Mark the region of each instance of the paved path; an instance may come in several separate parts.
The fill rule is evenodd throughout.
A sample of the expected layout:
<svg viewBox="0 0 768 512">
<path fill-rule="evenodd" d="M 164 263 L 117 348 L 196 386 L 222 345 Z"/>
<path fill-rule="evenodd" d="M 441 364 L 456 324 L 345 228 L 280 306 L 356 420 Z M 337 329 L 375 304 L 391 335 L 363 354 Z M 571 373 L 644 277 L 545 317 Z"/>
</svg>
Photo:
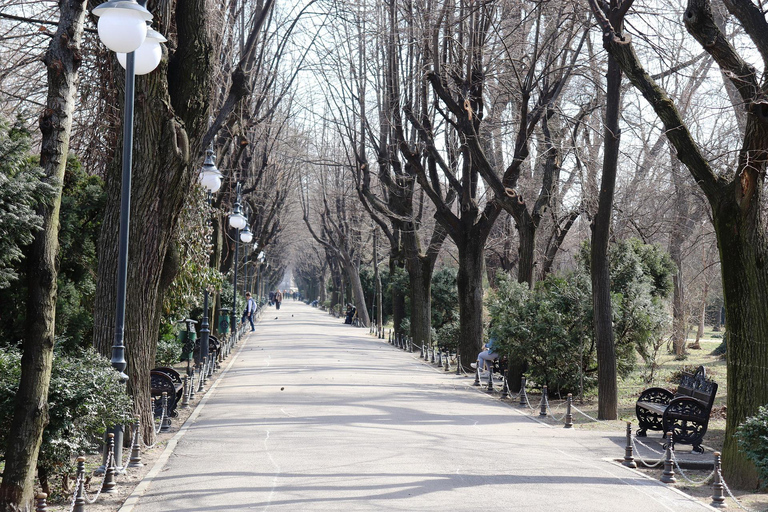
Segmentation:
<svg viewBox="0 0 768 512">
<path fill-rule="evenodd" d="M 279 313 L 270 307 L 256 330 L 241 343 L 232 363 L 198 409 L 164 465 L 135 494 L 121 510 L 127 512 L 249 510 L 276 511 L 330 510 L 447 511 L 501 510 L 561 511 L 698 511 L 711 509 L 679 492 L 604 459 L 622 455 L 621 447 L 604 433 L 544 426 L 512 408 L 467 386 L 473 381 L 437 370 L 386 343 L 367 336 L 368 329 L 356 329 L 300 303 L 286 301 Z"/>
</svg>

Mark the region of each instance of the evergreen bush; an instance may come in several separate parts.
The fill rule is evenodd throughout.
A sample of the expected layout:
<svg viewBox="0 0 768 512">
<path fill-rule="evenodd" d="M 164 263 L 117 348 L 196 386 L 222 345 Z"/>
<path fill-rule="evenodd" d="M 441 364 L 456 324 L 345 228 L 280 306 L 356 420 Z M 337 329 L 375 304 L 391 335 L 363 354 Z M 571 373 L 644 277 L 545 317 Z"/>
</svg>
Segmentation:
<svg viewBox="0 0 768 512">
<path fill-rule="evenodd" d="M 60 470 L 68 469 L 75 455 L 96 450 L 102 441 L 108 427 L 129 422 L 131 417 L 132 403 L 109 360 L 90 349 L 67 354 L 56 354 L 54 358 L 48 401 L 49 422 L 44 431 L 38 462 L 38 475 L 46 487 L 49 475 Z M 8 441 L 15 397 L 19 382 L 21 353 L 15 349 L 0 350 L 0 447 L 5 447 Z"/>
<path fill-rule="evenodd" d="M 759 477 L 764 487 L 768 481 L 768 406 L 761 406 L 758 410 L 757 414 L 748 418 L 737 428 L 735 436 L 739 446 L 746 455 L 755 465 L 757 469 Z"/>
</svg>

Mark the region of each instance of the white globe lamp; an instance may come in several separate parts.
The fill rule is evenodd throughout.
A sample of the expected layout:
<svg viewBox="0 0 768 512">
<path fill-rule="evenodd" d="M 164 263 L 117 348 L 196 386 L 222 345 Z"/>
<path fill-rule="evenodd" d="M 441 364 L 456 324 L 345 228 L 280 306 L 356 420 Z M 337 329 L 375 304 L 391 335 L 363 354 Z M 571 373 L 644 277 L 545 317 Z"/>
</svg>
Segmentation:
<svg viewBox="0 0 768 512">
<path fill-rule="evenodd" d="M 240 234 L 240 241 L 247 244 L 251 242 L 253 238 L 253 235 L 248 226 L 246 225 L 244 229 Z"/>
<path fill-rule="evenodd" d="M 214 152 L 209 149 L 206 153 L 206 158 L 201 170 L 199 179 L 202 186 L 212 194 L 217 192 L 220 188 L 222 183 L 222 176 L 215 164 L 215 159 Z"/>
<path fill-rule="evenodd" d="M 229 224 L 231 228 L 241 230 L 247 226 L 247 220 L 242 213 L 242 209 L 240 203 L 236 202 L 235 204 L 233 213 L 229 217 Z"/>
<path fill-rule="evenodd" d="M 109 49 L 118 53 L 129 53 L 138 49 L 147 37 L 147 26 L 146 22 L 152 20 L 152 14 L 145 8 L 136 2 L 128 0 L 112 0 L 93 8 L 93 14 L 99 17 L 98 24 L 98 33 L 101 40 Z"/>
<path fill-rule="evenodd" d="M 144 75 L 153 71 L 160 63 L 162 59 L 162 50 L 161 43 L 165 42 L 168 40 L 158 32 L 148 27 L 146 38 L 139 48 L 134 51 L 134 69 L 135 75 Z M 122 67 L 126 67 L 127 53 L 117 53 L 117 58 Z"/>
</svg>

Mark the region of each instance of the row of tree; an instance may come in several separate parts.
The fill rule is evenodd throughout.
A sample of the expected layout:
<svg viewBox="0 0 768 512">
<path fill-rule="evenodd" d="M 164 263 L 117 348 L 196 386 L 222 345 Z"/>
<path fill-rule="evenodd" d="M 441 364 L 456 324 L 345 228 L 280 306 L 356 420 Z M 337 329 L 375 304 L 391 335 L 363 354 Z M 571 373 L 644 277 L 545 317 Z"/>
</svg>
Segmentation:
<svg viewBox="0 0 768 512">
<path fill-rule="evenodd" d="M 161 323 L 187 311 L 200 299 L 204 286 L 221 282 L 220 276 L 239 263 L 233 257 L 236 233 L 228 232 L 225 215 L 231 210 L 236 183 L 241 183 L 250 225 L 256 244 L 245 253 L 259 253 L 267 246 L 281 247 L 281 214 L 298 164 L 291 154 L 296 130 L 288 124 L 293 107 L 293 82 L 311 43 L 312 33 L 300 29 L 312 1 L 303 6 L 274 8 L 272 0 L 229 2 L 195 0 L 172 3 L 148 1 L 147 8 L 155 14 L 155 28 L 169 38 L 160 67 L 151 74 L 137 78 L 126 332 L 128 387 L 134 398 L 132 415 L 141 415 L 145 440 L 154 437 L 147 397 Z M 56 7 L 40 2 L 2 4 L 3 73 L 0 82 L 6 119 L 14 112 L 25 125 L 39 113 L 39 133 L 34 137 L 40 158 L 29 158 L 31 170 L 19 172 L 39 173 L 38 189 L 26 188 L 34 215 L 12 221 L 10 244 L 23 244 L 23 269 L 17 271 L 22 254 L 13 252 L 3 259 L 3 278 L 21 276 L 23 287 L 14 287 L 7 279 L 2 286 L 13 300 L 1 315 L 10 345 L 21 344 L 20 379 L 7 446 L 3 446 L 4 468 L 0 494 L 0 511 L 30 508 L 37 458 L 48 417 L 47 398 L 57 334 L 75 345 L 90 344 L 109 357 L 115 330 L 115 280 L 120 187 L 123 73 L 116 60 L 98 41 L 90 4 L 81 0 L 66 0 Z M 224 173 L 224 186 L 208 209 L 196 182 L 204 150 L 212 146 L 218 155 L 217 163 Z M 100 181 L 90 212 L 88 198 L 62 193 L 79 171 Z M 279 258 L 264 268 L 264 277 L 274 284 L 283 276 Z M 87 317 L 78 329 L 65 312 L 75 309 Z M 66 166 L 70 153 L 80 162 Z M 82 203 L 62 204 L 67 197 Z M 60 278 L 64 271 L 74 285 Z M 77 300 L 78 307 L 65 308 Z"/>
<path fill-rule="evenodd" d="M 574 268 L 579 239 L 588 238 L 600 419 L 614 419 L 618 414 L 617 343 L 612 307 L 609 250 L 611 242 L 631 236 L 666 246 L 676 267 L 672 289 L 672 348 L 684 358 L 690 317 L 704 318 L 709 295 L 716 295 L 716 263 L 723 260 L 723 294 L 728 325 L 728 421 L 724 468 L 729 481 L 749 486 L 757 482 L 754 470 L 729 435 L 768 398 L 768 386 L 746 390 L 766 378 L 762 340 L 766 337 L 765 232 L 761 198 L 765 172 L 761 83 L 754 68 L 735 49 L 750 43 L 760 52 L 766 21 L 749 0 L 728 0 L 722 5 L 703 0 L 692 0 L 682 15 L 687 29 L 702 46 L 683 38 L 674 24 L 661 23 L 676 7 L 665 4 L 634 32 L 636 47 L 624 33 L 624 17 L 631 13 L 632 0 L 590 3 L 597 27 L 582 6 L 561 2 L 489 1 L 338 2 L 325 4 L 334 20 L 318 44 L 317 82 L 325 94 L 308 107 L 315 131 L 305 159 L 310 164 L 301 181 L 302 214 L 322 257 L 313 271 L 317 277 L 332 273 L 335 289 L 350 285 L 358 310 L 367 310 L 358 269 L 370 259 L 371 219 L 388 246 L 390 274 L 402 267 L 410 279 L 409 333 L 418 341 L 431 341 L 430 280 L 444 247 L 456 258 L 461 354 L 475 354 L 483 340 L 483 282 L 491 265 L 516 273 L 517 281 L 531 287 L 558 268 Z M 392 296 L 395 329 L 406 314 L 401 296 Z M 651 61 L 655 74 L 643 72 L 642 61 Z M 597 49 L 600 33 L 607 53 Z"/>
<path fill-rule="evenodd" d="M 593 20 L 579 4 L 517 0 L 308 1 L 294 7 L 275 8 L 271 0 L 148 2 L 169 42 L 160 69 L 138 81 L 126 343 L 130 392 L 149 441 L 153 435 L 146 395 L 163 316 L 194 303 L 193 295 L 218 277 L 203 269 L 209 266 L 224 274 L 234 266 L 235 235 L 225 225 L 240 182 L 257 253 L 267 252 L 271 284 L 277 284 L 288 266 L 323 300 L 330 275 L 334 302 L 351 295 L 365 324 L 370 321 L 361 267 L 388 262 L 388 276 L 407 275 L 410 301 L 393 285 L 390 307 L 398 333 L 406 316 L 411 337 L 429 343 L 432 336 L 432 278 L 441 261 L 455 260 L 460 354 L 475 354 L 483 339 L 484 280 L 496 283 L 496 269 L 505 270 L 529 288 L 558 269 L 576 268 L 581 240 L 591 239 L 590 270 L 601 419 L 617 415 L 617 362 L 610 294 L 609 242 L 633 236 L 666 246 L 677 269 L 673 289 L 673 349 L 682 358 L 690 316 L 703 317 L 708 295 L 717 295 L 716 264 L 723 261 L 723 293 L 728 321 L 728 429 L 724 461 L 729 483 L 754 485 L 755 472 L 730 439 L 734 428 L 768 399 L 766 335 L 765 233 L 762 199 L 765 143 L 762 81 L 747 59 L 763 55 L 765 19 L 750 0 L 692 0 L 683 14 L 668 4 L 654 5 L 654 19 L 635 28 L 634 43 L 624 32 L 624 17 L 631 13 L 631 0 L 591 1 Z M 31 119 L 40 106 L 40 172 L 51 191 L 38 203 L 35 238 L 24 250 L 26 288 L 13 299 L 24 307 L 22 372 L 13 429 L 23 434 L 6 449 L 0 511 L 30 502 L 34 463 L 45 423 L 47 392 L 57 326 L 61 209 L 69 152 L 76 153 L 86 174 L 104 178 L 97 272 L 83 306 L 93 303 L 92 344 L 108 356 L 113 340 L 119 201 L 121 69 L 94 36 L 84 1 L 68 0 L 55 9 L 41 2 L 4 6 L 2 54 L 8 70 L 0 76 L 4 107 Z M 225 183 L 208 210 L 194 186 L 204 150 L 213 146 Z M 680 15 L 699 46 L 682 37 L 676 24 L 661 21 Z M 759 51 L 741 58 L 736 50 L 746 43 Z M 44 70 L 33 57 L 47 46 Z M 651 62 L 652 75 L 643 71 L 642 62 Z"/>
</svg>

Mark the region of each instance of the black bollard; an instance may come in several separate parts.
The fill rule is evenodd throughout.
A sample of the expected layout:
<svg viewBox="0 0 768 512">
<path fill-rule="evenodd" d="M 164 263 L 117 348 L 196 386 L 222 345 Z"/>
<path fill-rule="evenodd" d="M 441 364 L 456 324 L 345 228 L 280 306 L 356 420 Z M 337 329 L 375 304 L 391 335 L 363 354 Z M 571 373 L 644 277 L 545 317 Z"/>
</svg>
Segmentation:
<svg viewBox="0 0 768 512">
<path fill-rule="evenodd" d="M 502 388 L 501 391 L 499 398 L 502 399 L 506 399 L 510 396 L 507 378 L 508 374 L 508 370 L 505 370 L 503 374 Z"/>
<path fill-rule="evenodd" d="M 197 386 L 197 392 L 200 393 L 204 390 L 205 380 L 205 369 L 203 365 L 201 363 L 199 370 L 199 374 Z"/>
<path fill-rule="evenodd" d="M 104 479 L 102 483 L 102 492 L 106 494 L 113 494 L 117 493 L 115 477 L 115 470 L 116 462 L 114 457 L 115 449 L 114 433 L 109 433 L 109 447 L 108 462 L 105 473 Z"/>
<path fill-rule="evenodd" d="M 488 377 L 488 381 L 486 391 L 489 393 L 493 393 L 495 392 L 494 388 L 493 379 L 493 368 L 491 367 L 488 372 L 489 373 Z"/>
<path fill-rule="evenodd" d="M 85 512 L 85 507 L 87 503 L 85 497 L 85 457 L 80 455 L 77 459 L 77 473 L 74 505 L 72 511 L 73 512 Z"/>
<path fill-rule="evenodd" d="M 438 348 L 437 352 L 437 356 L 436 363 L 438 368 L 442 368 L 443 367 L 442 358 L 442 354 L 440 350 Z"/>
<path fill-rule="evenodd" d="M 473 384 L 473 386 L 479 387 L 481 384 L 480 385 L 479 369 L 479 365 L 476 369 L 475 380 Z"/>
<path fill-rule="evenodd" d="M 188 391 L 189 387 L 189 379 L 186 374 L 183 378 L 183 384 L 182 397 L 181 408 L 185 409 L 189 407 L 189 395 Z"/>
<path fill-rule="evenodd" d="M 171 420 L 169 416 L 168 409 L 168 397 L 167 392 L 162 392 L 162 418 L 160 430 L 162 432 L 166 432 L 170 431 L 171 424 Z"/>
<path fill-rule="evenodd" d="M 623 462 L 622 460 L 622 465 L 631 468 L 637 468 L 637 465 L 634 459 L 633 453 L 632 438 L 632 428 L 631 423 L 628 420 L 626 430 L 626 439 L 625 454 Z"/>
<path fill-rule="evenodd" d="M 572 394 L 568 392 L 566 406 L 566 410 L 564 428 L 573 428 L 572 401 Z"/>
<path fill-rule="evenodd" d="M 193 400 L 195 395 L 195 370 L 196 369 L 192 368 L 189 379 L 190 383 L 189 390 L 189 400 Z"/>
<path fill-rule="evenodd" d="M 727 508 L 727 504 L 725 503 L 724 486 L 721 473 L 721 452 L 714 452 L 714 481 L 712 486 L 713 490 L 712 500 L 710 505 L 715 508 Z"/>
<path fill-rule="evenodd" d="M 664 483 L 671 484 L 676 483 L 675 473 L 674 473 L 672 456 L 673 446 L 673 436 L 672 432 L 668 432 L 664 435 L 667 439 L 663 472 L 660 480 Z"/>
<path fill-rule="evenodd" d="M 131 453 L 127 467 L 143 467 L 144 465 L 141 460 L 141 432 L 140 417 L 137 416 L 134 426 L 134 430 L 131 448 Z"/>
<path fill-rule="evenodd" d="M 542 386 L 542 397 L 540 405 L 540 409 L 539 416 L 547 416 L 548 400 L 548 394 L 547 385 Z"/>
<path fill-rule="evenodd" d="M 411 336 L 409 339 L 409 353 L 414 353 L 414 346 L 413 339 Z"/>
<path fill-rule="evenodd" d="M 457 350 L 456 359 L 457 363 L 456 368 L 456 375 L 461 377 L 462 369 L 460 356 Z"/>
<path fill-rule="evenodd" d="M 424 344 L 422 343 L 420 347 L 420 356 L 419 354 L 420 359 L 423 359 L 424 353 Z"/>
<path fill-rule="evenodd" d="M 47 494 L 42 492 L 36 493 L 35 499 L 36 503 L 35 512 L 48 512 L 47 505 Z"/>
<path fill-rule="evenodd" d="M 436 360 L 435 359 L 435 351 L 433 346 L 430 346 L 430 360 L 431 364 L 435 364 Z"/>
<path fill-rule="evenodd" d="M 520 407 L 524 407 L 527 405 L 526 382 L 526 378 L 523 376 L 521 379 L 521 386 L 519 396 L 519 403 Z"/>
</svg>

